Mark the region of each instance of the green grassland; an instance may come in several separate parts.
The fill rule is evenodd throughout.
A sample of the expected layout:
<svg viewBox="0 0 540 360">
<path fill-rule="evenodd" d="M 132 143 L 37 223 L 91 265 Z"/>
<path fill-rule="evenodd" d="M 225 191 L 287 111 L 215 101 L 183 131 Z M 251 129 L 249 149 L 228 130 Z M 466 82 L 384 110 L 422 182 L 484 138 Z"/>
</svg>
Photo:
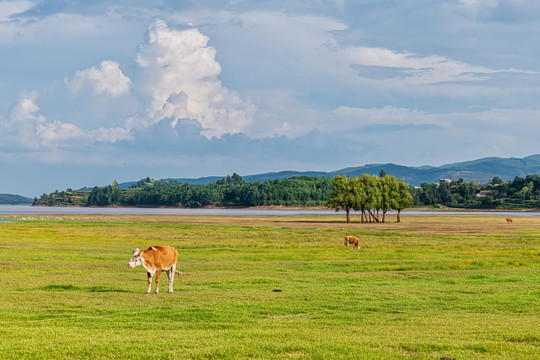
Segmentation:
<svg viewBox="0 0 540 360">
<path fill-rule="evenodd" d="M 540 353 L 540 217 L 520 216 L 508 225 L 502 216 L 494 215 L 404 215 L 402 223 L 368 224 L 345 224 L 342 215 L 247 217 L 225 216 L 105 216 L 5 217 L 16 222 L 0 222 L 0 359 L 365 359 L 539 359 Z M 146 275 L 143 268 L 129 269 L 127 265 L 132 250 L 156 245 L 173 245 L 181 253 L 177 269 L 190 275 L 175 278 L 175 292 L 168 295 L 166 274 L 162 275 L 161 293 L 146 295 Z M 343 235 L 355 235 L 361 239 L 361 249 L 345 248 Z"/>
</svg>

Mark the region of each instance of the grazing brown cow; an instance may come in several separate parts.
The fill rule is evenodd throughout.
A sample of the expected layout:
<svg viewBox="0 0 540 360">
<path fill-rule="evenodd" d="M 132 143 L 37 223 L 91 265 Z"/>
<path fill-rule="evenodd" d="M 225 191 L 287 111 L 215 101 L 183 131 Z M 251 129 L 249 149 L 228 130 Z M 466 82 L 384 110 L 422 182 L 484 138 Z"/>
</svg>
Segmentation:
<svg viewBox="0 0 540 360">
<path fill-rule="evenodd" d="M 178 257 L 178 253 L 173 246 L 154 246 L 144 250 L 139 250 L 138 248 L 134 251 L 128 265 L 131 268 L 141 265 L 146 269 L 148 277 L 148 288 L 146 293 L 149 294 L 151 291 L 152 276 L 156 274 L 156 281 L 155 293 L 159 294 L 159 282 L 162 269 L 166 271 L 169 279 L 169 285 L 168 292 L 172 294 L 173 288 L 174 274 L 183 275 L 187 275 L 176 270 L 176 265 Z"/>
<path fill-rule="evenodd" d="M 513 223 L 513 219 L 511 218 L 506 218 L 507 223 Z"/>
<path fill-rule="evenodd" d="M 349 244 L 353 244 L 358 250 L 359 248 L 359 239 L 353 236 L 345 236 L 345 242 L 344 242 L 346 247 L 349 247 Z"/>
</svg>

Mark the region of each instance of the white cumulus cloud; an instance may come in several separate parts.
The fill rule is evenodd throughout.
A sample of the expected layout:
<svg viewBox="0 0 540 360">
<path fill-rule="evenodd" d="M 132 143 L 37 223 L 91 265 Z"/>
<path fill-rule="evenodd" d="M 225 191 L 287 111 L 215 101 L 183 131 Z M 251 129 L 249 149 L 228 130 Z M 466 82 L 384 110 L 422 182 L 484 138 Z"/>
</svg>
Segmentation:
<svg viewBox="0 0 540 360">
<path fill-rule="evenodd" d="M 7 149 L 34 149 L 39 147 L 40 138 L 36 136 L 37 128 L 47 120 L 39 113 L 39 106 L 35 104 L 36 93 L 31 93 L 20 98 L 10 109 L 5 119 L 0 120 L 0 147 Z"/>
<path fill-rule="evenodd" d="M 221 71 L 221 65 L 216 61 L 216 49 L 208 45 L 209 38 L 198 30 L 193 28 L 182 30 L 171 28 L 163 20 L 157 20 L 148 28 L 148 40 L 141 47 L 136 61 L 141 66 L 144 80 L 142 87 L 149 95 L 152 100 L 146 114 L 153 123 L 165 118 L 173 118 L 173 125 L 179 119 L 188 119 L 195 120 L 203 127 L 202 134 L 208 137 L 240 132 L 250 124 L 255 111 L 255 106 L 249 101 L 242 99 L 238 93 L 223 86 L 218 77 Z"/>
<path fill-rule="evenodd" d="M 83 129 L 72 123 L 64 123 L 57 120 L 50 122 L 40 113 L 40 109 L 36 102 L 37 94 L 31 93 L 20 98 L 10 109 L 4 120 L 0 119 L 0 149 L 25 151 L 29 150 L 50 149 L 61 147 L 79 147 L 98 142 L 104 142 L 113 143 L 119 140 L 133 140 L 133 136 L 128 130 L 120 128 L 100 128 L 91 130 Z"/>
<path fill-rule="evenodd" d="M 94 67 L 76 72 L 72 80 L 67 79 L 66 84 L 70 91 L 75 94 L 81 90 L 84 86 L 89 85 L 93 90 L 96 95 L 107 94 L 113 97 L 117 97 L 126 93 L 129 91 L 131 82 L 130 78 L 124 75 L 121 70 L 118 63 L 114 61 L 106 60 L 107 61 L 102 61 L 99 67 Z"/>
</svg>

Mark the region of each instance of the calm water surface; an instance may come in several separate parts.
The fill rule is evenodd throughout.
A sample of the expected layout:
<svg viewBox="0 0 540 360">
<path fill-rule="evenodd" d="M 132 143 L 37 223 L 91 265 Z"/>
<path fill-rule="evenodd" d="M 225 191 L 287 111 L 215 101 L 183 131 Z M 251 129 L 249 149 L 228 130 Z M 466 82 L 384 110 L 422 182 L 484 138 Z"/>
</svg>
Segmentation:
<svg viewBox="0 0 540 360">
<path fill-rule="evenodd" d="M 97 215 L 202 215 L 251 215 L 255 216 L 260 215 L 299 215 L 322 214 L 335 214 L 335 210 L 284 210 L 250 209 L 190 209 L 168 208 L 104 208 L 82 207 L 36 207 L 28 205 L 0 205 L 0 215 Z M 540 216 L 540 212 L 513 212 L 509 211 L 495 212 L 480 211 L 476 212 L 467 212 L 447 211 L 443 212 L 429 211 L 411 211 L 402 211 L 402 214 L 467 214 L 507 216 Z M 394 214 L 397 212 L 389 212 L 386 214 Z M 360 213 L 352 212 L 353 216 Z M 340 213 L 345 214 L 342 210 Z"/>
</svg>

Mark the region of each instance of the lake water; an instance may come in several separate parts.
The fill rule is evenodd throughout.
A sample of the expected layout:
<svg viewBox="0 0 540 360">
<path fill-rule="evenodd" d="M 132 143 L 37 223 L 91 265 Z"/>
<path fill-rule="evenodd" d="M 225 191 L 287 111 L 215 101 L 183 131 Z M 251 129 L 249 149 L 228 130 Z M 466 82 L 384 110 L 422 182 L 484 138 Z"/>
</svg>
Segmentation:
<svg viewBox="0 0 540 360">
<path fill-rule="evenodd" d="M 28 205 L 0 205 L 0 215 L 198 215 L 202 216 L 209 215 L 247 215 L 251 216 L 286 215 L 298 215 L 335 214 L 335 210 L 311 210 L 307 209 L 295 210 L 246 209 L 194 209 L 172 208 L 108 208 L 86 207 L 36 207 Z M 540 216 L 540 212 L 520 212 L 504 211 L 498 212 L 478 211 L 474 212 L 460 211 L 447 211 L 443 212 L 407 210 L 409 211 L 402 211 L 402 214 L 466 214 L 508 216 Z M 352 216 L 361 214 L 352 211 Z M 396 211 L 386 213 L 388 214 L 396 214 Z M 344 211 L 338 213 L 345 215 Z"/>
</svg>

